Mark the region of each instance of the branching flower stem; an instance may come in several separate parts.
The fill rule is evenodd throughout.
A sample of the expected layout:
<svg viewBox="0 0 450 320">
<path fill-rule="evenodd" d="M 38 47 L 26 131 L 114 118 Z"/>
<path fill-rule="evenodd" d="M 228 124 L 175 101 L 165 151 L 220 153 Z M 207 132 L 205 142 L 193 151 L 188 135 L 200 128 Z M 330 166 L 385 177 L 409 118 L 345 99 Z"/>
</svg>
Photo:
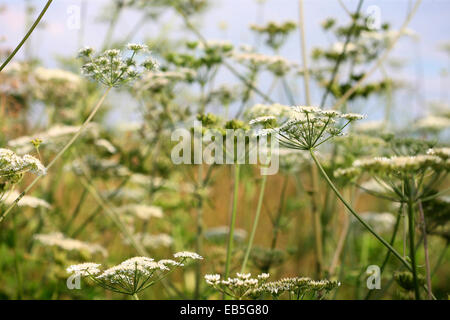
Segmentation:
<svg viewBox="0 0 450 320">
<path fill-rule="evenodd" d="M 112 87 L 106 88 L 106 90 L 80 128 L 70 140 L 59 152 L 46 167 L 48 171 L 60 157 L 67 151 L 83 132 L 89 124 L 102 105 Z M 43 176 L 41 175 L 35 178 L 27 187 L 14 201 L 0 216 L 0 224 L 9 213 L 17 204 L 33 187 Z"/>
<path fill-rule="evenodd" d="M 419 7 L 422 0 L 417 0 L 413 8 L 408 15 L 405 20 L 398 33 L 394 38 L 382 56 L 378 59 L 373 67 L 367 72 L 364 75 L 354 86 L 345 92 L 343 96 L 337 101 L 333 107 L 334 110 L 338 110 L 352 95 L 362 84 L 365 80 L 371 76 L 384 62 L 388 57 L 390 53 L 395 46 L 400 37 L 402 36 L 407 26 L 415 14 Z"/>
<path fill-rule="evenodd" d="M 393 255 L 397 257 L 408 270 L 412 271 L 412 267 L 392 246 L 374 231 L 372 227 L 365 222 L 355 211 L 351 206 L 344 198 L 340 193 L 327 174 L 320 163 L 315 154 L 314 150 L 310 149 L 310 153 L 312 158 L 316 165 L 328 184 L 340 200 L 353 216 L 371 233 L 390 251 L 391 251 Z"/>
<path fill-rule="evenodd" d="M 264 93 L 242 75 L 230 64 L 226 61 L 223 61 L 223 65 L 234 75 L 240 80 L 249 88 L 250 88 L 257 94 L 262 97 L 265 101 L 271 103 L 275 103 L 269 96 Z M 181 10 L 177 10 L 177 12 L 183 19 L 186 25 L 198 38 L 202 44 L 207 48 L 208 46 L 207 42 L 205 38 L 195 27 L 189 20 L 185 13 Z"/>
<path fill-rule="evenodd" d="M 37 18 L 31 27 L 22 40 L 17 46 L 11 53 L 0 67 L 0 73 L 17 53 L 30 36 L 37 26 L 45 14 L 47 10 L 51 4 L 53 0 L 48 0 L 46 4 Z"/>
</svg>

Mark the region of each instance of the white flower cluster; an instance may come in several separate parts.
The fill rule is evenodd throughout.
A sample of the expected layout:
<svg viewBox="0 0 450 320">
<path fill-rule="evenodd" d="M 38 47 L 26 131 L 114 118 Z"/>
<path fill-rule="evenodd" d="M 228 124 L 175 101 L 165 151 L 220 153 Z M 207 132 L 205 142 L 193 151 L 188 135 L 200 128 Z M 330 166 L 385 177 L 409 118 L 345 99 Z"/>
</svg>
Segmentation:
<svg viewBox="0 0 450 320">
<path fill-rule="evenodd" d="M 275 75 L 281 77 L 288 73 L 290 70 L 295 71 L 299 70 L 299 65 L 294 62 L 290 61 L 285 58 L 281 56 L 271 56 L 263 54 L 251 52 L 243 52 L 245 53 L 234 52 L 232 55 L 233 59 L 241 63 L 246 65 L 251 68 L 263 68 L 271 72 Z"/>
<path fill-rule="evenodd" d="M 449 161 L 448 160 L 450 157 L 450 148 L 446 147 L 443 148 L 433 148 L 428 150 L 427 153 L 428 155 L 437 156 L 443 160 Z"/>
<path fill-rule="evenodd" d="M 100 264 L 90 263 L 85 263 L 76 265 L 72 265 L 67 268 L 67 272 L 89 277 L 97 284 L 106 289 L 123 294 L 133 295 L 142 291 L 158 282 L 171 271 L 173 267 L 184 267 L 183 262 L 189 259 L 204 259 L 199 255 L 192 252 L 180 252 L 173 255 L 179 260 L 165 259 L 157 261 L 151 258 L 139 256 L 128 259 L 115 266 L 101 272 L 99 268 Z"/>
<path fill-rule="evenodd" d="M 130 213 L 143 220 L 148 220 L 151 218 L 162 218 L 163 216 L 163 212 L 162 208 L 155 206 L 146 205 L 140 204 L 128 204 L 120 207 L 116 208 L 117 212 L 122 213 Z"/>
<path fill-rule="evenodd" d="M 261 124 L 262 124 L 276 120 L 276 117 L 274 116 L 263 116 L 254 119 L 250 121 L 249 122 L 250 125 Z"/>
<path fill-rule="evenodd" d="M 390 30 L 386 32 L 382 33 L 375 30 L 371 30 L 369 31 L 362 31 L 361 34 L 361 40 L 366 40 L 364 39 L 370 40 L 383 41 L 387 43 L 385 44 L 388 44 L 394 40 L 400 33 L 400 31 L 396 30 Z M 412 37 L 417 37 L 417 33 L 413 30 L 409 28 L 405 28 L 407 29 L 404 29 L 401 35 Z"/>
<path fill-rule="evenodd" d="M 263 104 L 257 104 L 251 107 L 248 111 L 246 115 L 248 119 L 253 119 L 263 117 L 268 117 L 272 116 L 278 118 L 283 118 L 290 117 L 293 112 L 293 108 L 289 106 L 276 103 L 271 105 Z"/>
<path fill-rule="evenodd" d="M 221 276 L 218 274 L 208 274 L 204 276 L 206 283 L 212 286 L 218 290 L 232 297 L 237 299 L 241 299 L 253 293 L 257 288 L 261 287 L 270 276 L 268 273 L 263 273 L 257 276 L 257 278 L 252 278 L 250 273 L 236 273 L 236 278 L 221 279 Z"/>
<path fill-rule="evenodd" d="M 259 134 L 277 133 L 278 138 L 281 144 L 289 148 L 303 150 L 309 150 L 323 143 L 331 138 L 342 134 L 345 127 L 352 121 L 363 119 L 365 116 L 354 113 L 347 113 L 343 114 L 338 111 L 332 110 L 323 110 L 319 108 L 311 106 L 296 106 L 291 108 L 286 120 L 280 119 L 279 123 L 283 123 L 279 127 L 269 128 L 265 127 Z M 261 123 L 261 121 L 254 120 L 253 123 Z M 342 125 L 340 120 L 347 121 Z M 272 116 L 270 114 L 265 116 Z"/>
<path fill-rule="evenodd" d="M 138 233 L 133 236 L 135 240 L 139 243 L 141 243 L 144 247 L 148 247 L 154 249 L 162 247 L 170 247 L 173 243 L 173 239 L 170 235 L 166 234 L 159 234 L 155 235 L 144 233 Z M 124 241 L 129 244 L 128 240 Z"/>
<path fill-rule="evenodd" d="M 448 162 L 437 156 L 429 155 L 419 155 L 415 156 L 394 156 L 389 158 L 387 157 L 379 157 L 368 159 L 361 159 L 354 161 L 353 166 L 355 168 L 370 172 L 376 174 L 405 174 L 416 173 L 420 170 L 425 170 L 429 168 L 441 169 L 448 170 Z"/>
<path fill-rule="evenodd" d="M 8 144 L 10 147 L 15 148 L 19 154 L 23 154 L 32 151 L 34 148 L 30 142 L 36 137 L 42 140 L 41 146 L 52 144 L 56 144 L 65 139 L 70 135 L 74 134 L 80 130 L 80 126 L 73 126 L 60 124 L 56 124 L 47 130 L 42 132 L 37 133 L 32 136 L 23 136 L 9 141 Z M 86 132 L 94 136 L 98 136 L 98 124 L 94 123 L 90 123 L 86 129 L 85 133 Z"/>
<path fill-rule="evenodd" d="M 112 154 L 115 154 L 117 151 L 116 147 L 109 141 L 106 139 L 99 139 L 94 142 L 96 146 L 105 149 L 108 153 Z"/>
<path fill-rule="evenodd" d="M 166 271 L 170 269 L 164 264 L 154 261 L 154 259 L 146 257 L 134 257 L 124 261 L 118 265 L 112 267 L 106 270 L 97 277 L 97 279 L 109 282 L 110 283 L 119 283 L 124 282 L 129 284 L 133 284 L 136 278 L 147 277 L 151 276 L 157 270 Z"/>
<path fill-rule="evenodd" d="M 16 204 L 20 207 L 27 207 L 36 208 L 40 207 L 50 209 L 51 205 L 46 201 L 42 199 L 31 196 L 26 195 L 21 198 L 21 200 Z M 16 199 L 20 196 L 19 192 L 15 191 L 9 191 L 7 195 L 2 199 L 5 204 L 9 205 L 13 204 Z"/>
<path fill-rule="evenodd" d="M 340 286 L 340 283 L 335 281 L 325 280 L 316 281 L 311 279 L 307 277 L 293 277 L 289 278 L 284 278 L 277 281 L 264 283 L 253 291 L 254 295 L 268 294 L 274 297 L 278 297 L 285 293 L 292 293 L 295 299 L 300 299 L 307 293 L 317 294 L 318 293 L 327 293 L 336 288 Z"/>
<path fill-rule="evenodd" d="M 382 131 L 383 131 L 385 125 L 384 122 L 380 121 L 366 121 L 358 123 L 355 127 L 355 131 L 362 133 L 378 133 Z"/>
<path fill-rule="evenodd" d="M 181 251 L 183 252 L 178 252 L 174 254 L 175 259 L 176 258 L 189 259 L 198 260 L 202 260 L 203 258 L 203 257 L 196 253 L 187 251 Z"/>
<path fill-rule="evenodd" d="M 35 70 L 36 76 L 36 78 L 40 81 L 52 81 L 69 82 L 78 85 L 81 81 L 80 77 L 74 73 L 63 70 L 57 69 L 48 69 L 40 67 Z"/>
<path fill-rule="evenodd" d="M 8 177 L 22 174 L 29 171 L 39 176 L 47 173 L 46 169 L 38 159 L 30 155 L 25 155 L 22 157 L 18 155 L 12 151 L 8 149 L 0 148 L 0 177 Z"/>
<path fill-rule="evenodd" d="M 66 269 L 68 273 L 83 276 L 92 276 L 97 274 L 100 273 L 100 264 L 88 262 L 89 263 L 84 263 L 70 266 Z"/>
<path fill-rule="evenodd" d="M 432 177 L 437 177 L 448 172 L 450 168 L 449 148 L 438 148 L 434 149 L 430 149 L 426 155 L 421 154 L 414 156 L 404 156 L 380 157 L 354 160 L 352 167 L 335 170 L 334 175 L 337 177 L 343 177 L 348 179 L 352 179 L 360 176 L 364 173 L 367 173 L 374 178 L 360 185 L 363 190 L 375 196 L 386 197 L 392 201 L 401 202 L 405 201 L 405 197 L 418 199 L 429 191 L 433 184 L 425 183 L 427 180 L 432 181 Z M 402 187 L 406 178 L 413 185 L 418 185 L 414 188 L 406 188 Z M 421 182 L 417 184 L 416 180 Z"/>
<path fill-rule="evenodd" d="M 78 240 L 65 237 L 62 233 L 54 232 L 55 233 L 43 234 L 35 234 L 34 239 L 47 246 L 55 246 L 68 251 L 89 252 L 87 253 L 91 254 L 99 253 L 106 257 L 108 254 L 107 250 L 103 247 L 101 245 L 88 243 Z"/>
<path fill-rule="evenodd" d="M 427 116 L 417 121 L 416 126 L 419 130 L 426 131 L 437 132 L 450 128 L 450 119 L 446 117 L 440 116 Z"/>
<path fill-rule="evenodd" d="M 157 91 L 181 81 L 189 81 L 195 78 L 196 74 L 195 70 L 187 68 L 180 68 L 179 70 L 173 71 L 166 71 L 150 72 L 145 74 L 140 81 L 136 83 L 136 89 L 140 91 L 150 90 L 151 91 Z"/>
<path fill-rule="evenodd" d="M 94 80 L 100 82 L 109 87 L 117 87 L 140 77 L 144 70 L 152 71 L 158 68 L 158 63 L 151 58 L 145 59 L 139 66 L 136 61 L 136 55 L 140 52 L 144 52 L 148 49 L 146 46 L 138 44 L 127 44 L 127 50 L 132 54 L 125 56 L 123 56 L 122 50 L 114 49 L 107 50 L 96 56 L 94 56 L 94 49 L 87 47 L 80 50 L 79 55 L 87 62 L 82 68 L 83 73 Z"/>
<path fill-rule="evenodd" d="M 343 53 L 345 44 L 343 42 L 339 42 L 339 41 L 333 44 L 331 48 L 331 52 L 337 54 L 341 54 Z M 356 51 L 358 49 L 356 45 L 350 42 L 348 42 L 346 48 L 346 53 L 350 53 Z"/>
</svg>

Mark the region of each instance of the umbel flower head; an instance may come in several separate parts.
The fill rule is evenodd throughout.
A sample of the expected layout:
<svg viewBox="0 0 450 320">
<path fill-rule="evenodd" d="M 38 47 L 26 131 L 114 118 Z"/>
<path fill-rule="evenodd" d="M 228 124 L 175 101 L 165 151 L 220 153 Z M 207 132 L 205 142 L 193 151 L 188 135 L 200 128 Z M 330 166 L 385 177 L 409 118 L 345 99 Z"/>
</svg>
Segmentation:
<svg viewBox="0 0 450 320">
<path fill-rule="evenodd" d="M 205 282 L 219 291 L 228 295 L 236 299 L 242 299 L 247 297 L 252 298 L 259 298 L 264 295 L 268 295 L 277 300 L 283 293 L 289 293 L 290 299 L 303 299 L 306 294 L 310 294 L 312 298 L 321 296 L 340 286 L 340 282 L 325 280 L 316 281 L 306 277 L 299 277 L 285 278 L 271 282 L 266 282 L 270 276 L 268 273 L 263 273 L 254 278 L 252 278 L 250 273 L 237 273 L 235 278 L 221 279 L 220 274 L 209 274 L 205 275 Z"/>
<path fill-rule="evenodd" d="M 290 299 L 298 300 L 303 299 L 306 295 L 310 295 L 313 298 L 321 297 L 340 286 L 340 282 L 327 280 L 316 281 L 306 277 L 293 277 L 289 278 L 284 278 L 277 281 L 264 283 L 253 291 L 254 296 L 271 295 L 274 299 L 278 299 L 283 293 L 288 293 Z"/>
<path fill-rule="evenodd" d="M 19 156 L 12 151 L 7 149 L 0 148 L 0 177 L 5 177 L 12 176 L 24 173 L 29 171 L 37 175 L 46 175 L 46 169 L 38 159 L 30 155 Z"/>
<path fill-rule="evenodd" d="M 108 254 L 105 248 L 97 244 L 93 244 L 85 242 L 75 239 L 69 238 L 58 232 L 46 234 L 35 234 L 34 239 L 38 241 L 42 244 L 46 246 L 53 247 L 53 246 L 58 247 L 64 250 L 71 251 L 86 252 L 91 255 L 97 253 L 99 253 L 106 257 Z"/>
<path fill-rule="evenodd" d="M 41 175 L 45 175 L 47 171 L 40 161 L 33 156 L 29 155 L 20 156 L 8 149 L 0 148 L 0 201 L 1 201 L 5 192 L 9 189 L 11 189 L 14 184 L 18 183 L 23 176 L 27 172 L 31 172 L 39 176 Z"/>
<path fill-rule="evenodd" d="M 334 172 L 335 177 L 344 177 L 348 179 L 355 179 L 365 173 L 372 177 L 376 183 L 369 188 L 361 186 L 362 189 L 375 196 L 388 197 L 390 200 L 402 202 L 407 198 L 418 200 L 424 197 L 447 176 L 450 166 L 448 148 L 438 148 L 434 149 L 430 149 L 426 155 L 382 157 L 355 160 L 350 168 L 339 169 Z"/>
<path fill-rule="evenodd" d="M 218 274 L 209 274 L 205 275 L 205 279 L 206 283 L 210 285 L 219 291 L 227 295 L 239 300 L 250 295 L 258 288 L 264 284 L 270 275 L 267 273 L 263 273 L 257 276 L 257 278 L 252 278 L 250 273 L 236 273 L 236 278 L 221 279 L 221 276 Z"/>
<path fill-rule="evenodd" d="M 145 70 L 149 71 L 153 71 L 157 69 L 158 65 L 156 61 L 150 57 L 149 57 L 139 64 L 136 60 L 138 54 L 148 52 L 146 45 L 136 44 L 128 44 L 124 53 L 123 51 L 116 49 L 110 49 L 96 55 L 95 54 L 93 49 L 88 47 L 84 48 L 79 51 L 79 55 L 85 62 L 82 68 L 84 75 L 109 87 L 117 87 L 132 81 L 140 77 Z"/>
<path fill-rule="evenodd" d="M 257 33 L 263 35 L 267 36 L 266 43 L 269 47 L 274 49 L 278 49 L 284 44 L 286 40 L 288 35 L 296 29 L 296 23 L 293 21 L 288 21 L 280 23 L 275 21 L 271 21 L 264 25 L 251 25 L 250 28 Z"/>
<path fill-rule="evenodd" d="M 119 264 L 101 272 L 99 268 L 100 264 L 87 263 L 76 265 L 72 265 L 67 268 L 67 272 L 76 274 L 90 278 L 96 284 L 108 290 L 119 293 L 134 295 L 148 288 L 161 280 L 177 267 L 183 267 L 186 260 L 189 259 L 198 260 L 203 258 L 199 255 L 195 253 L 185 251 L 177 253 L 173 256 L 178 260 L 166 259 L 157 261 L 148 257 L 134 257 L 126 260 Z"/>
<path fill-rule="evenodd" d="M 281 119 L 277 119 L 276 123 L 281 125 L 277 127 L 272 126 L 275 118 L 265 116 L 257 118 L 251 121 L 252 125 L 259 124 L 263 124 L 264 128 L 260 133 L 261 135 L 268 134 L 276 134 L 282 145 L 289 148 L 301 150 L 310 150 L 315 148 L 325 142 L 336 136 L 342 135 L 344 128 L 353 121 L 363 119 L 363 115 L 352 113 L 343 114 L 338 111 L 332 110 L 323 110 L 315 107 L 305 106 L 292 107 L 287 117 Z"/>
</svg>

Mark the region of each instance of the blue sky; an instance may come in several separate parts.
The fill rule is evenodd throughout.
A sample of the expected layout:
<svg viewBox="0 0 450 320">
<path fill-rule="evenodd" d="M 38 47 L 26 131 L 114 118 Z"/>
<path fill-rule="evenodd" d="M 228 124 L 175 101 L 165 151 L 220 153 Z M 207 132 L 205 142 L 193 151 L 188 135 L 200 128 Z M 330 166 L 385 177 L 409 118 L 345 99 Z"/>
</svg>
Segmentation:
<svg viewBox="0 0 450 320">
<path fill-rule="evenodd" d="M 436 100 L 445 96 L 449 83 L 447 78 L 443 84 L 439 76 L 443 69 L 449 67 L 449 57 L 438 49 L 439 45 L 450 40 L 448 33 L 450 29 L 450 0 L 423 0 L 418 12 L 409 26 L 421 36 L 418 40 L 402 39 L 390 56 L 407 62 L 405 69 L 396 76 L 423 88 L 422 96 L 427 100 Z M 255 0 L 214 0 L 212 9 L 197 21 L 205 37 L 213 39 L 227 39 L 235 44 L 252 43 L 254 38 L 248 28 L 250 23 L 272 20 L 279 21 L 288 20 L 298 20 L 298 0 L 267 0 L 262 15 Z M 74 55 L 79 47 L 79 31 L 68 28 L 67 24 L 69 17 L 67 10 L 71 5 L 80 6 L 82 0 L 55 0 L 49 10 L 44 20 L 46 26 L 33 34 L 31 40 L 34 55 L 42 59 L 43 63 L 50 68 L 58 66 L 56 55 Z M 336 0 L 305 0 L 305 25 L 308 48 L 329 43 L 330 39 L 324 34 L 319 26 L 321 21 L 328 17 L 335 17 L 341 22 L 348 21 L 348 16 Z M 0 0 L 0 5 L 6 8 L 0 15 L 0 47 L 14 47 L 25 33 L 25 1 L 17 0 Z M 100 46 L 106 30 L 105 24 L 99 23 L 97 19 L 107 0 L 88 0 L 87 5 L 87 14 L 83 44 L 95 47 Z M 390 23 L 397 30 L 404 20 L 409 3 L 414 2 L 407 0 L 365 0 L 362 11 L 366 11 L 369 6 L 375 5 L 379 6 L 382 21 Z M 168 27 L 175 30 L 181 21 L 167 14 L 158 25 L 147 25 L 144 30 L 136 35 L 135 41 L 141 40 L 145 33 L 156 33 L 159 29 Z M 299 35 L 295 34 L 281 53 L 289 59 L 300 62 Z M 139 15 L 135 12 L 128 12 L 121 17 L 115 36 L 123 35 L 131 29 Z M 357 0 L 342 0 L 349 10 L 354 11 L 358 2 Z M 30 0 L 36 7 L 38 11 L 44 6 L 46 0 Z M 20 59 L 23 54 L 23 49 L 15 58 Z M 225 22 L 227 26 L 226 31 L 220 28 Z M 318 100 L 318 94 L 312 98 Z"/>
</svg>

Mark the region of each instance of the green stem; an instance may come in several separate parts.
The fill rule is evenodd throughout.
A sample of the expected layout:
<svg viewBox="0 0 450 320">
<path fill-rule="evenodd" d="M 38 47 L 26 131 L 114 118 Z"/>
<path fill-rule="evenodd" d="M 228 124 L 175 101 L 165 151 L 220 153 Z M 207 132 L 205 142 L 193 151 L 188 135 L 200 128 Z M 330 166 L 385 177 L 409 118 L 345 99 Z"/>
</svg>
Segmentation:
<svg viewBox="0 0 450 320">
<path fill-rule="evenodd" d="M 224 278 L 227 279 L 229 275 L 233 246 L 234 229 L 235 227 L 237 209 L 238 195 L 239 188 L 240 170 L 240 165 L 236 163 L 235 167 L 234 190 L 233 208 L 230 223 L 229 230 L 229 234 L 227 246 L 227 252 Z"/>
<path fill-rule="evenodd" d="M 134 300 L 140 300 L 136 293 L 135 293 L 131 296 L 133 296 Z"/>
<path fill-rule="evenodd" d="M 267 179 L 267 175 L 264 175 L 262 180 L 260 192 L 254 221 L 251 233 L 249 239 L 243 262 L 241 269 L 241 273 L 244 273 L 252 247 L 254 238 L 258 224 L 260 216 L 265 189 Z"/>
<path fill-rule="evenodd" d="M 328 184 L 340 200 L 344 205 L 357 220 L 371 233 L 390 251 L 397 257 L 408 270 L 412 271 L 412 267 L 392 246 L 375 232 L 372 227 L 365 222 L 355 211 L 348 203 L 343 197 L 332 182 L 323 168 L 315 155 L 313 150 L 311 148 L 310 153 L 312 158 L 316 165 Z"/>
<path fill-rule="evenodd" d="M 196 252 L 202 256 L 203 249 L 203 194 L 198 194 L 198 201 L 196 223 L 197 230 L 196 247 Z M 201 265 L 196 263 L 196 271 L 195 284 L 194 299 L 198 299 L 200 291 L 201 281 Z M 198 168 L 198 186 L 200 192 L 202 192 L 201 188 L 205 187 L 204 186 L 203 173 L 203 166 L 200 164 Z"/>
<path fill-rule="evenodd" d="M 322 274 L 323 266 L 323 236 L 321 218 L 321 213 L 318 207 L 316 199 L 317 191 L 317 172 L 316 167 L 312 166 L 310 171 L 311 187 L 310 195 L 311 203 L 311 211 L 313 222 L 314 237 L 315 241 L 316 261 L 316 268 L 317 276 L 320 278 Z"/>
<path fill-rule="evenodd" d="M 308 55 L 306 45 L 305 26 L 304 21 L 305 21 L 304 17 L 304 13 L 303 0 L 299 0 L 299 18 L 300 38 L 301 50 L 303 69 L 304 67 L 304 80 L 305 94 L 306 104 L 309 105 L 311 100 L 310 98 L 309 73 L 307 57 Z"/>
<path fill-rule="evenodd" d="M 426 226 L 425 217 L 423 209 L 422 203 L 419 199 L 418 204 L 419 213 L 420 215 L 421 225 L 423 236 L 423 242 L 425 258 L 426 275 L 427 285 L 427 289 L 428 299 L 432 301 L 432 290 L 431 275 L 431 271 L 429 257 L 428 242 Z"/>
<path fill-rule="evenodd" d="M 413 201 L 409 201 L 408 204 L 408 225 L 409 229 L 408 231 L 409 237 L 410 257 L 412 268 L 411 272 L 412 270 L 414 284 L 414 288 L 415 296 L 416 300 L 420 300 L 420 296 L 418 280 L 417 271 L 415 249 L 415 225 L 414 220 Z"/>
<path fill-rule="evenodd" d="M 0 67 L 0 73 L 17 53 L 30 36 L 39 23 L 49 7 L 53 0 L 48 0 L 46 4 L 36 20 L 22 40 L 8 57 L 5 61 Z"/>
</svg>

